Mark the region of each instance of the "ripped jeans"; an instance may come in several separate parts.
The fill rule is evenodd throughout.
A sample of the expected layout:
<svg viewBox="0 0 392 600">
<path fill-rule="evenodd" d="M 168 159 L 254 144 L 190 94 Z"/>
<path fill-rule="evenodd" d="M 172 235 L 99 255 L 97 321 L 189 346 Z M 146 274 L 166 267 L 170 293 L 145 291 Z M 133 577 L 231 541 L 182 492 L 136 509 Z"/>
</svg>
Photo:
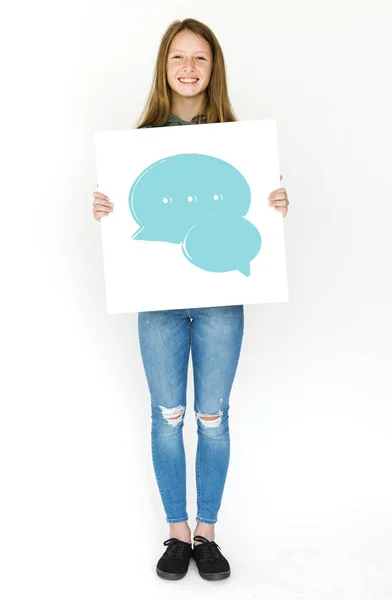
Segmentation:
<svg viewBox="0 0 392 600">
<path fill-rule="evenodd" d="M 191 351 L 194 382 L 194 409 L 198 438 L 196 456 L 197 521 L 212 524 L 216 522 L 227 474 L 230 452 L 229 424 L 228 420 L 229 398 L 239 358 L 243 336 L 244 314 L 242 305 L 140 312 L 138 316 L 139 339 L 142 358 L 151 397 L 151 415 L 152 419 L 151 436 L 152 458 L 155 475 L 168 523 L 175 523 L 189 520 L 186 505 L 186 464 L 183 437 L 183 420 L 186 409 L 186 392 L 189 356 Z"/>
</svg>

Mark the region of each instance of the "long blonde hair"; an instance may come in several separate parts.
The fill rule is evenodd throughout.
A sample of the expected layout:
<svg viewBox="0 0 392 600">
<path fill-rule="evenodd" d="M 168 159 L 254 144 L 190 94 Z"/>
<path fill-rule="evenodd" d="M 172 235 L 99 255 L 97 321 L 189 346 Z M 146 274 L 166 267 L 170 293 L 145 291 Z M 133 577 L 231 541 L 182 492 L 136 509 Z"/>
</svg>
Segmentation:
<svg viewBox="0 0 392 600">
<path fill-rule="evenodd" d="M 137 128 L 141 128 L 147 125 L 162 126 L 167 122 L 171 112 L 171 89 L 168 83 L 166 73 L 166 66 L 170 45 L 175 35 L 184 30 L 188 30 L 204 38 L 208 43 L 211 49 L 213 59 L 213 63 L 210 81 L 206 90 L 207 96 L 203 112 L 206 116 L 207 123 L 226 122 L 237 121 L 229 99 L 227 85 L 225 65 L 222 49 L 217 39 L 211 29 L 201 22 L 194 19 L 186 19 L 182 21 L 177 20 L 171 23 L 162 38 L 157 57 L 153 81 L 149 96 L 142 114 L 138 122 Z"/>
</svg>

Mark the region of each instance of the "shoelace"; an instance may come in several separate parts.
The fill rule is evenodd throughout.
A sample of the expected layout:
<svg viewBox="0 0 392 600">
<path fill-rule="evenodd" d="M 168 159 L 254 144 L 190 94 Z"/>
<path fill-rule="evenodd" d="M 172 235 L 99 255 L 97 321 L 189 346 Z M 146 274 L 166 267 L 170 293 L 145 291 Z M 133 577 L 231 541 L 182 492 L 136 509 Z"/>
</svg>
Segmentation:
<svg viewBox="0 0 392 600">
<path fill-rule="evenodd" d="M 165 553 L 168 558 L 182 558 L 183 553 L 185 545 L 185 543 L 180 540 L 176 538 L 169 538 L 169 539 L 163 542 L 165 546 L 169 546 Z"/>
<path fill-rule="evenodd" d="M 221 552 L 220 553 L 220 548 L 214 541 L 210 541 L 206 538 L 198 535 L 193 538 L 196 542 L 197 540 L 203 543 L 194 547 L 200 546 L 203 553 L 203 557 L 210 560 L 211 563 L 215 558 L 222 559 L 224 558 Z"/>
</svg>

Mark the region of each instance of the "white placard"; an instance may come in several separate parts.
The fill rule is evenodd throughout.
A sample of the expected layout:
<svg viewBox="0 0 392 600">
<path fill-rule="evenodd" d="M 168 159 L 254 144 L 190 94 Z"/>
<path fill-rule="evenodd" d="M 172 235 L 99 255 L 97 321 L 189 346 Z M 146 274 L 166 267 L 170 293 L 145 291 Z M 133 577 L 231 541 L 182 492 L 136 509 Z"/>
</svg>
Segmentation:
<svg viewBox="0 0 392 600">
<path fill-rule="evenodd" d="M 123 313 L 140 311 L 279 302 L 288 302 L 288 295 L 283 220 L 281 213 L 270 207 L 267 200 L 271 191 L 281 187 L 279 166 L 276 119 L 98 132 L 95 133 L 96 162 L 98 189 L 114 203 L 114 211 L 101 219 L 102 241 L 107 307 L 108 313 Z M 244 266 L 225 271 L 209 270 L 211 265 L 222 264 L 221 252 L 243 253 L 247 241 L 234 239 L 232 244 L 220 229 L 217 242 L 210 239 L 211 229 L 206 229 L 203 223 L 226 224 L 225 211 L 231 212 L 236 199 L 229 198 L 231 192 L 227 190 L 227 181 L 214 180 L 214 169 L 210 170 L 211 190 L 206 183 L 206 173 L 197 162 L 189 162 L 173 176 L 173 189 L 158 188 L 158 196 L 142 199 L 137 196 L 137 181 L 152 182 L 150 197 L 157 190 L 160 174 L 151 167 L 171 157 L 185 155 L 206 155 L 229 163 L 247 182 L 250 192 L 250 204 L 246 214 L 233 217 L 250 228 L 250 232 L 259 231 L 261 244 L 256 255 Z M 175 213 L 194 210 L 198 201 L 199 219 L 195 226 L 190 223 L 181 233 L 188 241 L 188 250 L 185 242 L 148 239 L 149 230 L 165 226 L 169 222 L 162 218 L 162 203 Z M 148 203 L 151 209 L 147 224 L 136 220 L 139 215 L 132 211 L 145 209 Z M 145 226 L 146 239 L 131 238 Z M 202 253 L 211 253 L 211 262 L 201 260 Z M 204 222 L 200 223 L 201 206 L 206 206 L 203 218 Z M 218 208 L 216 213 L 211 209 L 215 201 Z M 197 257 L 191 261 L 191 247 Z M 225 197 L 221 192 L 226 184 Z"/>
</svg>

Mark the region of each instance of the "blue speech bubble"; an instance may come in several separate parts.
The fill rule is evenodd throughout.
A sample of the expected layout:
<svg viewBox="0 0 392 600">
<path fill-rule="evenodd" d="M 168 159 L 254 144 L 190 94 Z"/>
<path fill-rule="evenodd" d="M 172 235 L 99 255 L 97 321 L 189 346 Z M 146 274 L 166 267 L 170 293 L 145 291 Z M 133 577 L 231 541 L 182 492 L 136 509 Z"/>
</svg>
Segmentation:
<svg viewBox="0 0 392 600">
<path fill-rule="evenodd" d="M 204 270 L 215 272 L 224 272 L 238 270 L 246 276 L 250 276 L 250 263 L 260 251 L 262 242 L 260 234 L 256 227 L 246 219 L 236 215 L 211 215 L 195 224 L 188 232 L 182 244 L 182 249 L 185 256 L 190 262 Z"/>
<path fill-rule="evenodd" d="M 181 243 L 191 227 L 201 219 L 210 215 L 222 215 L 229 214 L 243 216 L 248 212 L 251 200 L 250 188 L 244 176 L 233 165 L 219 158 L 202 154 L 179 154 L 164 158 L 148 166 L 135 180 L 129 193 L 128 201 L 130 210 L 139 228 L 131 237 L 136 240 L 164 241 L 174 243 Z"/>
</svg>

